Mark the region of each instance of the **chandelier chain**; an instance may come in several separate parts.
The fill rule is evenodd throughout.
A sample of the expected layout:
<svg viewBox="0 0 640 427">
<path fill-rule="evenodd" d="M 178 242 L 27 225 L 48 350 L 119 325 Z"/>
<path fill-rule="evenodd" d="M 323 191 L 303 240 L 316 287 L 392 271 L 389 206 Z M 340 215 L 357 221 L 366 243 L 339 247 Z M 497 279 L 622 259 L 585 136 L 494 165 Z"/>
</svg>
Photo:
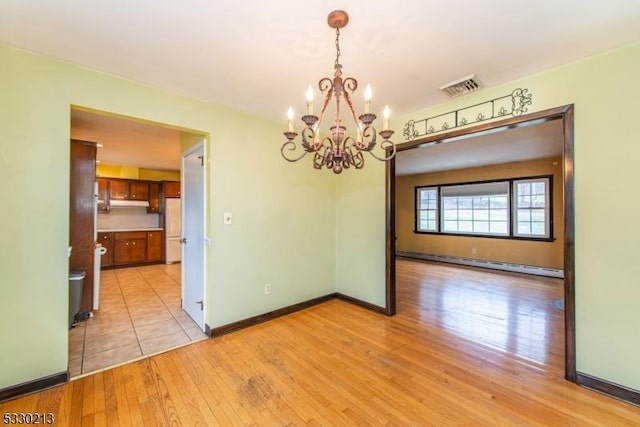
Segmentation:
<svg viewBox="0 0 640 427">
<path fill-rule="evenodd" d="M 335 38 L 336 53 L 335 66 L 337 67 L 339 64 L 339 59 L 341 51 L 340 50 L 339 40 L 340 32 L 339 28 L 337 28 L 336 31 L 336 40 Z"/>
</svg>

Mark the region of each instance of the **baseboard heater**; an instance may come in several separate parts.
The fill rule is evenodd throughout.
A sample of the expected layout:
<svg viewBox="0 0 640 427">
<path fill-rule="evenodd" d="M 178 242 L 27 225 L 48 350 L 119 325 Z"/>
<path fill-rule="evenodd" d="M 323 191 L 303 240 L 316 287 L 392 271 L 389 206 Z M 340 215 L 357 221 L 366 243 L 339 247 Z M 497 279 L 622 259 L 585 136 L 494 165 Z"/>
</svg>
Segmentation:
<svg viewBox="0 0 640 427">
<path fill-rule="evenodd" d="M 506 263 L 494 261 L 488 261 L 440 255 L 429 254 L 414 252 L 396 251 L 396 255 L 404 257 L 424 259 L 433 261 L 451 263 L 476 267 L 486 268 L 521 273 L 550 277 L 564 278 L 564 271 L 557 269 L 543 267 Z"/>
</svg>

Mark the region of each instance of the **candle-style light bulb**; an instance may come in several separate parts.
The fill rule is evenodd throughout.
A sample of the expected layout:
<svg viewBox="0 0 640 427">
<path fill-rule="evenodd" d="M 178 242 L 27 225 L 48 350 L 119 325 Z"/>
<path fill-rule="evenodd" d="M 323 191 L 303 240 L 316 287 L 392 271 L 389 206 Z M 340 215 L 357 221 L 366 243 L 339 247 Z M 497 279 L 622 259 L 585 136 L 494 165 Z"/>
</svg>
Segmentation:
<svg viewBox="0 0 640 427">
<path fill-rule="evenodd" d="M 307 110 L 307 114 L 312 116 L 313 112 L 313 104 L 314 92 L 311 85 L 309 85 L 307 91 L 306 90 Z"/>
<path fill-rule="evenodd" d="M 369 84 L 365 87 L 364 96 L 365 101 L 364 108 L 364 112 L 365 114 L 370 112 L 371 101 L 372 95 L 372 90 Z"/>
<path fill-rule="evenodd" d="M 386 105 L 383 112 L 383 130 L 389 130 L 389 126 L 390 110 L 388 105 Z"/>
<path fill-rule="evenodd" d="M 292 119 L 293 121 L 294 114 L 293 110 L 291 106 L 290 105 L 287 112 L 288 124 L 288 130 L 289 132 L 293 132 L 293 124 Z"/>
</svg>

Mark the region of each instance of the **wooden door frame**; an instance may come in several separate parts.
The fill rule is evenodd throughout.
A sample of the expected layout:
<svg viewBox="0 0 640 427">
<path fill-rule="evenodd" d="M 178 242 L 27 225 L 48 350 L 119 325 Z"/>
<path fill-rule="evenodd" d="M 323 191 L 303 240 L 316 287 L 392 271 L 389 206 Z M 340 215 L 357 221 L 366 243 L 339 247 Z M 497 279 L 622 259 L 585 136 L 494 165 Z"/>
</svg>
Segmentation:
<svg viewBox="0 0 640 427">
<path fill-rule="evenodd" d="M 575 332 L 575 220 L 574 187 L 574 106 L 570 104 L 517 117 L 512 117 L 496 121 L 427 136 L 420 139 L 402 144 L 397 147 L 398 152 L 404 151 L 428 145 L 451 142 L 451 139 L 465 135 L 479 134 L 520 127 L 537 122 L 563 120 L 563 171 L 564 247 L 564 287 L 565 363 L 565 379 L 577 383 Z M 386 268 L 385 313 L 390 316 L 396 315 L 396 272 L 395 237 L 395 157 L 386 163 L 385 191 L 386 195 L 385 209 L 386 213 Z"/>
</svg>

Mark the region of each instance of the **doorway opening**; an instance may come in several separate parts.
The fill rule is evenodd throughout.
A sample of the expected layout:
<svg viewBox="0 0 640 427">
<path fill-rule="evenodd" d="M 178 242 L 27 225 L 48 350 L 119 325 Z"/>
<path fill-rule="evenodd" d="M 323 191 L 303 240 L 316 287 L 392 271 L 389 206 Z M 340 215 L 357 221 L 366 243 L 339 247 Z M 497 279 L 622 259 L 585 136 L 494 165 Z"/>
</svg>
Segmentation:
<svg viewBox="0 0 640 427">
<path fill-rule="evenodd" d="M 92 247 L 101 243 L 106 252 L 96 257 L 93 264 L 98 282 L 84 283 L 83 290 L 93 302 L 80 308 L 80 320 L 69 330 L 69 375 L 73 377 L 142 358 L 206 338 L 201 322 L 194 320 L 183 308 L 183 294 L 186 284 L 183 278 L 183 265 L 190 262 L 190 255 L 182 253 L 180 241 L 183 236 L 181 219 L 197 208 L 205 218 L 204 180 L 200 183 L 202 198 L 200 205 L 193 206 L 184 198 L 182 154 L 198 143 L 205 147 L 207 138 L 204 133 L 85 108 L 71 106 L 71 139 L 90 141 L 97 144 L 97 154 L 90 171 L 85 171 L 89 180 L 96 181 L 95 227 L 88 237 Z M 198 266 L 204 277 L 204 262 Z"/>
<path fill-rule="evenodd" d="M 562 240 L 561 251 L 562 264 L 560 269 L 564 276 L 561 293 L 564 307 L 564 320 L 562 324 L 564 331 L 564 375 L 567 380 L 576 381 L 575 357 L 575 322 L 574 299 L 574 235 L 573 168 L 573 106 L 569 105 L 523 116 L 511 118 L 426 137 L 403 145 L 398 148 L 399 154 L 409 150 L 417 154 L 416 149 L 441 144 L 449 144 L 453 148 L 456 142 L 511 129 L 532 126 L 542 123 L 556 121 L 560 123 L 562 144 L 561 151 L 561 184 L 562 194 L 561 203 L 556 203 L 555 209 L 562 209 L 562 224 L 559 228 Z M 386 183 L 387 242 L 386 311 L 388 315 L 396 314 L 396 274 L 404 274 L 398 268 L 407 269 L 407 264 L 400 264 L 396 257 L 396 237 L 403 234 L 396 231 L 396 215 L 407 214 L 398 212 L 396 166 L 396 158 L 387 164 Z M 419 231 L 418 223 L 411 232 Z M 469 267 L 455 267 L 461 269 Z M 431 240 L 432 246 L 436 244 Z M 489 241 L 493 239 L 482 239 Z"/>
</svg>

